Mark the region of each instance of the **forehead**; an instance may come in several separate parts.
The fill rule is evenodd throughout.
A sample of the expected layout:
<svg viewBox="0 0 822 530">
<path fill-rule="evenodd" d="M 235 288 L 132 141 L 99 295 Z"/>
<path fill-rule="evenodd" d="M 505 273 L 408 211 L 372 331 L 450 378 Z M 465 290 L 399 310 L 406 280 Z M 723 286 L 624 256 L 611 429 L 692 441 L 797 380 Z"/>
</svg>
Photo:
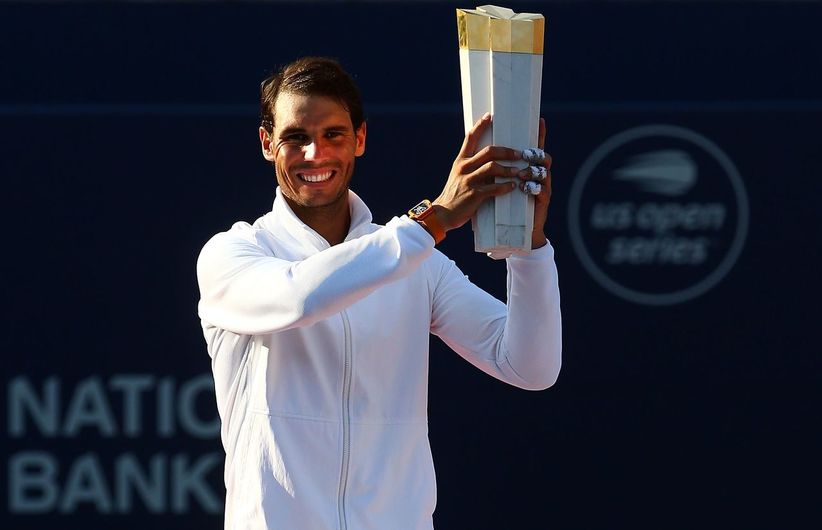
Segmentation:
<svg viewBox="0 0 822 530">
<path fill-rule="evenodd" d="M 329 97 L 317 95 L 305 95 L 288 92 L 279 93 L 274 106 L 275 128 L 302 128 L 336 126 L 351 126 L 351 120 L 349 112 L 337 101 Z"/>
</svg>

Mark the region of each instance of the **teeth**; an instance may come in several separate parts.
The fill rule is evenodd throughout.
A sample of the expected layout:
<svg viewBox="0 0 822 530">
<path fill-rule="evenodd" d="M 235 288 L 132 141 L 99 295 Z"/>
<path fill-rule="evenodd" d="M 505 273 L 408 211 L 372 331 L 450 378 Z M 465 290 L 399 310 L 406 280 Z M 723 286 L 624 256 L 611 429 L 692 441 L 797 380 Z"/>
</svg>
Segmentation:
<svg viewBox="0 0 822 530">
<path fill-rule="evenodd" d="M 324 173 L 312 174 L 299 173 L 300 178 L 308 182 L 312 182 L 313 183 L 318 182 L 322 182 L 329 179 L 332 175 L 333 171 L 322 172 Z"/>
</svg>

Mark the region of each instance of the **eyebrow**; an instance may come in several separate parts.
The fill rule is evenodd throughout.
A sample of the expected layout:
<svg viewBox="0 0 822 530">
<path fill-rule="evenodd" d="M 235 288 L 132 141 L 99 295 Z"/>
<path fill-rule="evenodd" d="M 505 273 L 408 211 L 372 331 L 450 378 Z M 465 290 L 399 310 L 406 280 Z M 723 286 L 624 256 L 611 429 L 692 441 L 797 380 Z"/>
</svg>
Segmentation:
<svg viewBox="0 0 822 530">
<path fill-rule="evenodd" d="M 300 133 L 304 133 L 307 131 L 303 128 L 299 127 L 289 127 L 279 132 L 279 136 L 285 136 L 291 134 Z M 340 123 L 339 125 L 331 125 L 323 128 L 323 132 L 334 131 L 348 131 L 349 127 Z"/>
</svg>

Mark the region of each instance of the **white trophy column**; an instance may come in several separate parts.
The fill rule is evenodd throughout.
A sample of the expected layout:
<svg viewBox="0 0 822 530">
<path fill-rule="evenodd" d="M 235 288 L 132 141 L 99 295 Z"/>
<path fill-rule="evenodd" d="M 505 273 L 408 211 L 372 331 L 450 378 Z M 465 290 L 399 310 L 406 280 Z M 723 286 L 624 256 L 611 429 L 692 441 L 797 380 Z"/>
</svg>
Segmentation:
<svg viewBox="0 0 822 530">
<path fill-rule="evenodd" d="M 542 55 L 491 51 L 491 62 L 493 133 L 493 144 L 522 150 L 537 144 Z M 494 210 L 495 240 L 494 246 L 503 248 L 493 253 L 491 257 L 506 257 L 511 254 L 530 250 L 530 243 L 533 226 L 534 198 L 517 188 L 510 193 L 496 198 Z M 500 161 L 501 165 L 525 168 L 528 164 L 523 161 Z M 511 179 L 496 179 L 501 182 Z"/>
</svg>

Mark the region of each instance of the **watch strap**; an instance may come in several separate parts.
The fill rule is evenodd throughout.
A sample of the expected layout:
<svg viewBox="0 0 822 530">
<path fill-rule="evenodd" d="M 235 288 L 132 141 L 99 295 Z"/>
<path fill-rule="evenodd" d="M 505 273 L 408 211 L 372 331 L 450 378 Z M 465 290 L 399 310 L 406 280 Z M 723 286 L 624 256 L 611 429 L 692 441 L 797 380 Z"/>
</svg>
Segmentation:
<svg viewBox="0 0 822 530">
<path fill-rule="evenodd" d="M 440 220 L 436 214 L 436 210 L 427 198 L 408 211 L 409 218 L 420 224 L 435 240 L 435 244 L 439 244 L 446 237 L 446 231 Z"/>
</svg>

